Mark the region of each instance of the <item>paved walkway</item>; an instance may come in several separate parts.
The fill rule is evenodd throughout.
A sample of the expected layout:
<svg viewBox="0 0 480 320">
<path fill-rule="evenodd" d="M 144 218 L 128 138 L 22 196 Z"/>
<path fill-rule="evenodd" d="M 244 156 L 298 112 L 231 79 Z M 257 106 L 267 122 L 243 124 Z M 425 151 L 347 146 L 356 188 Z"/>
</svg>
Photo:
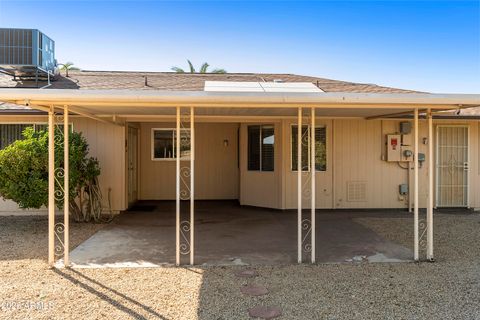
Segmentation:
<svg viewBox="0 0 480 320">
<path fill-rule="evenodd" d="M 282 211 L 238 206 L 234 201 L 196 201 L 195 240 L 195 254 L 196 264 L 219 265 L 267 265 L 296 263 L 297 255 L 297 217 L 295 211 Z M 141 202 L 132 211 L 124 212 L 109 225 L 99 231 L 71 252 L 71 262 L 77 266 L 151 266 L 172 265 L 175 260 L 175 202 Z M 412 256 L 411 250 L 397 244 L 385 240 L 373 231 L 354 221 L 353 217 L 383 216 L 397 216 L 405 213 L 396 212 L 370 213 L 362 211 L 357 212 L 334 211 L 326 212 L 319 210 L 317 214 L 317 230 L 316 253 L 318 263 L 333 263 L 357 261 L 384 262 L 394 262 L 409 261 Z M 185 216 L 189 209 L 184 205 Z"/>
</svg>

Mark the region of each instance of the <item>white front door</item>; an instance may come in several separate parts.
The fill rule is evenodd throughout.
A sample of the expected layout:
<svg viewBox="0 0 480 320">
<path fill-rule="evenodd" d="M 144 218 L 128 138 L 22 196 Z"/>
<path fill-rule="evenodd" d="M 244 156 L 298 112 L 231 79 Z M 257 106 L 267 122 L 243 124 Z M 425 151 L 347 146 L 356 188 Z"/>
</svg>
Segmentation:
<svg viewBox="0 0 480 320">
<path fill-rule="evenodd" d="M 469 131 L 467 126 L 440 126 L 437 126 L 437 155 L 436 164 L 437 172 L 436 207 L 468 207 L 468 187 Z"/>
</svg>

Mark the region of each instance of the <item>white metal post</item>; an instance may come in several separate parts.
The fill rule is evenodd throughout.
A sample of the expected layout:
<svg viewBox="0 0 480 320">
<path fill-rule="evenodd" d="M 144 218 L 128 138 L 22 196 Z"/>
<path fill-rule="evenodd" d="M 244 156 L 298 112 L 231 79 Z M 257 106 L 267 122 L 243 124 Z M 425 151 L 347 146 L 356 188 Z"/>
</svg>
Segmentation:
<svg viewBox="0 0 480 320">
<path fill-rule="evenodd" d="M 316 161 L 315 129 L 315 107 L 311 107 L 311 139 L 310 137 L 311 144 L 311 262 L 315 264 L 316 252 L 315 254 L 316 246 L 315 248 L 316 227 L 315 223 L 316 223 L 315 217 L 316 207 L 316 191 L 315 187 L 316 179 Z"/>
<path fill-rule="evenodd" d="M 297 139 L 297 225 L 298 231 L 297 229 L 298 237 L 297 241 L 298 257 L 298 263 L 302 263 L 302 175 L 302 155 L 301 151 L 302 143 L 302 107 L 298 107 L 298 116 Z"/>
<path fill-rule="evenodd" d="M 408 177 L 407 175 L 408 183 L 408 212 L 411 213 L 412 211 L 412 193 L 413 195 L 412 188 L 411 178 L 412 174 L 411 173 L 412 169 L 412 165 L 409 161 L 408 163 Z"/>
<path fill-rule="evenodd" d="M 419 260 L 419 229 L 418 231 L 419 223 L 419 179 L 418 156 L 419 147 L 418 142 L 419 133 L 418 122 L 418 108 L 415 108 L 414 111 L 414 260 L 417 261 Z"/>
<path fill-rule="evenodd" d="M 180 173 L 180 115 L 180 107 L 176 107 L 176 142 L 175 154 L 176 164 L 176 266 L 180 265 Z"/>
<path fill-rule="evenodd" d="M 49 215 L 48 224 L 48 263 L 51 268 L 54 264 L 55 256 L 55 229 L 55 180 L 54 145 L 55 142 L 54 137 L 54 108 L 55 107 L 51 106 L 48 115 L 48 217 Z"/>
<path fill-rule="evenodd" d="M 64 266 L 67 267 L 69 266 L 69 109 L 67 105 L 64 108 Z"/>
<path fill-rule="evenodd" d="M 434 189 L 434 176 L 433 143 L 433 122 L 432 113 L 430 109 L 428 111 L 428 159 L 429 163 L 428 165 L 429 169 L 428 192 L 427 220 L 427 259 L 431 261 L 433 260 L 433 203 L 434 199 L 433 195 Z"/>
<path fill-rule="evenodd" d="M 195 147 L 195 142 L 194 119 L 194 109 L 192 106 L 190 109 L 190 170 L 190 213 L 190 264 L 193 265 L 194 263 L 194 224 L 195 226 L 194 217 L 194 169 Z"/>
</svg>

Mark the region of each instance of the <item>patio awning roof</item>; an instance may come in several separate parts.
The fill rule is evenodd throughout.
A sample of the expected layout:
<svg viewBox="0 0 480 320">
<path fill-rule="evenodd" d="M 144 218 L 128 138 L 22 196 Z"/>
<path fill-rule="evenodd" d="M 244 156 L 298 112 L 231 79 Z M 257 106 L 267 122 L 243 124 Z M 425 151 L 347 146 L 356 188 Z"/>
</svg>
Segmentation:
<svg viewBox="0 0 480 320">
<path fill-rule="evenodd" d="M 41 110 L 53 105 L 60 107 L 67 105 L 71 106 L 70 110 L 76 113 L 83 113 L 96 116 L 124 116 L 175 115 L 175 107 L 197 107 L 196 115 L 227 116 L 292 116 L 296 114 L 296 107 L 317 107 L 317 116 L 346 117 L 373 117 L 386 114 L 398 114 L 410 112 L 416 108 L 420 109 L 445 110 L 460 109 L 480 106 L 480 94 L 439 94 L 407 93 L 355 93 L 333 92 L 300 93 L 270 92 L 219 92 L 195 91 L 106 90 L 50 89 L 46 90 L 36 89 L 0 89 L 0 101 L 18 104 Z"/>
</svg>

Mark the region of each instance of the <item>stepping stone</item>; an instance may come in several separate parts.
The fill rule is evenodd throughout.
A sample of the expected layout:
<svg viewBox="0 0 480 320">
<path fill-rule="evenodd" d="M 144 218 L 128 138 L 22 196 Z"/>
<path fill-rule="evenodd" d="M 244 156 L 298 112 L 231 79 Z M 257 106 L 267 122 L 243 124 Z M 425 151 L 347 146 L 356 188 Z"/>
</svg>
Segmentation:
<svg viewBox="0 0 480 320">
<path fill-rule="evenodd" d="M 244 269 L 246 270 L 241 270 L 235 273 L 236 276 L 238 277 L 249 278 L 253 278 L 257 276 L 258 276 L 258 272 L 256 270 L 250 269 Z"/>
<path fill-rule="evenodd" d="M 282 315 L 282 311 L 279 307 L 273 306 L 275 307 L 262 306 L 258 306 L 253 308 L 249 309 L 249 316 L 254 318 L 269 319 L 273 319 L 278 317 Z"/>
<path fill-rule="evenodd" d="M 244 294 L 252 296 L 259 296 L 264 295 L 268 293 L 268 291 L 265 287 L 257 285 L 246 285 L 241 288 L 241 292 Z"/>
</svg>

